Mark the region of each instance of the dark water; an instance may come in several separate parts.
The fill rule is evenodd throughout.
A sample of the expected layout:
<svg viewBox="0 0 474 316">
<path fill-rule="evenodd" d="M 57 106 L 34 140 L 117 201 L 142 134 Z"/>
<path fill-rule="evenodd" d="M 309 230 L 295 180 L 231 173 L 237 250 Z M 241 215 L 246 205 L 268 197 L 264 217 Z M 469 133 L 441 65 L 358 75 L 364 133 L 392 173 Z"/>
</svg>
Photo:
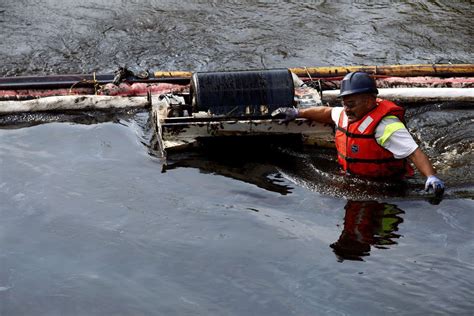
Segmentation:
<svg viewBox="0 0 474 316">
<path fill-rule="evenodd" d="M 332 152 L 288 147 L 247 144 L 240 148 L 174 155 L 165 166 L 149 147 L 151 136 L 147 113 L 126 113 L 112 117 L 74 119 L 64 114 L 42 119 L 54 122 L 26 128 L 5 128 L 0 130 L 0 315 L 316 315 L 449 314 L 470 315 L 474 308 L 473 177 L 473 107 L 435 104 L 409 110 L 409 127 L 449 185 L 445 199 L 438 205 L 429 204 L 429 196 L 421 190 L 423 179 L 417 176 L 403 188 L 348 180 L 338 176 Z M 0 6 L 0 75 L 13 75 L 92 72 L 110 72 L 124 63 L 133 68 L 200 70 L 324 65 L 422 63 L 444 60 L 472 62 L 472 5 L 467 0 L 448 4 L 436 1 L 412 2 L 354 2 L 350 3 L 278 1 L 195 1 L 183 3 L 168 1 L 1 1 Z M 63 122 L 91 123 L 112 120 L 90 125 Z"/>
</svg>

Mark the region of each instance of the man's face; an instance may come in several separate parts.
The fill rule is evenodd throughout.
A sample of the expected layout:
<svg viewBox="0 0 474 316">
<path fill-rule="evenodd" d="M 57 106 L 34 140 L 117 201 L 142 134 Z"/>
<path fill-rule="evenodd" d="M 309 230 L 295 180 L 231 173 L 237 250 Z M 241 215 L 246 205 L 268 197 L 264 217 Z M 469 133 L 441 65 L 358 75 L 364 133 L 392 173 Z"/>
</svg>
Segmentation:
<svg viewBox="0 0 474 316">
<path fill-rule="evenodd" d="M 344 110 L 348 119 L 348 123 L 352 123 L 358 121 L 374 108 L 376 104 L 375 100 L 375 96 L 368 94 L 357 94 L 355 95 L 344 96 L 342 102 L 343 107 L 344 105 Z"/>
</svg>

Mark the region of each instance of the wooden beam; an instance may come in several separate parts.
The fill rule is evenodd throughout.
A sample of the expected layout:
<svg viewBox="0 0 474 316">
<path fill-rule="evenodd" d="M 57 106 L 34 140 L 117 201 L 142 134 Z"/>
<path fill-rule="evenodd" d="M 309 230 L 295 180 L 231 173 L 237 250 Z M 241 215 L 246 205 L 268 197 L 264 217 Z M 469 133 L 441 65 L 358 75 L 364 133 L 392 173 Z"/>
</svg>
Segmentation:
<svg viewBox="0 0 474 316">
<path fill-rule="evenodd" d="M 448 76 L 474 76 L 474 64 L 419 64 L 417 65 L 393 65 L 371 66 L 350 66 L 330 67 L 290 68 L 290 70 L 299 76 L 308 77 L 308 74 L 313 77 L 334 77 L 343 76 L 350 72 L 361 71 L 376 75 L 402 77 L 427 76 L 435 76 L 439 77 Z"/>
<path fill-rule="evenodd" d="M 318 67 L 304 67 L 288 68 L 293 72 L 299 76 L 308 78 L 308 74 L 313 77 L 338 77 L 354 71 L 364 71 L 374 75 L 403 77 L 426 76 L 435 76 L 439 77 L 454 76 L 466 76 L 464 77 L 474 76 L 474 64 L 417 64 L 413 65 L 392 65 L 370 66 L 340 66 Z M 156 71 L 153 77 L 160 78 L 190 78 L 193 72 L 184 71 Z"/>
</svg>

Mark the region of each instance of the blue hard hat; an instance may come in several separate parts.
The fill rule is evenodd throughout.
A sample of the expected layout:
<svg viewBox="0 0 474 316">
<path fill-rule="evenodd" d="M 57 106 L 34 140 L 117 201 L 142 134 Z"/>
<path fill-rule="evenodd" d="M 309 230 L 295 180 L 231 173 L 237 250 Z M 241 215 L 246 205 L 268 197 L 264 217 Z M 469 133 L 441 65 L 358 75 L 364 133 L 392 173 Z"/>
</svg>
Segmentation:
<svg viewBox="0 0 474 316">
<path fill-rule="evenodd" d="M 338 97 L 340 97 L 357 94 L 367 93 L 371 93 L 378 94 L 378 91 L 376 85 L 375 80 L 368 75 L 367 73 L 363 72 L 351 72 L 346 75 L 343 79 L 341 83 L 340 93 Z"/>
</svg>

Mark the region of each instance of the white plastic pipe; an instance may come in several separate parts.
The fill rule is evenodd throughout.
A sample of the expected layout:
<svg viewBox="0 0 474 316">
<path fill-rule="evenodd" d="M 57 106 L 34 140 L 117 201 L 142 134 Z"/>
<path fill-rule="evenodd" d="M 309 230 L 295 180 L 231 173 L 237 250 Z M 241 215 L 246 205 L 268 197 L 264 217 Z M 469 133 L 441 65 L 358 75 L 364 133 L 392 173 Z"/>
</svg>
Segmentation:
<svg viewBox="0 0 474 316">
<path fill-rule="evenodd" d="M 28 112 L 49 111 L 74 110 L 97 110 L 121 108 L 140 108 L 150 106 L 150 102 L 147 97 L 131 97 L 113 96 L 78 95 L 74 96 L 58 96 L 46 97 L 32 100 L 22 101 L 0 101 L 0 114 Z"/>
<path fill-rule="evenodd" d="M 444 102 L 448 101 L 467 102 L 474 102 L 474 88 L 383 88 L 379 90 L 378 98 L 379 97 L 383 99 L 394 100 L 405 102 Z M 327 91 L 323 91 L 323 101 L 328 102 L 335 101 L 339 94 L 339 90 L 329 90 Z"/>
</svg>

